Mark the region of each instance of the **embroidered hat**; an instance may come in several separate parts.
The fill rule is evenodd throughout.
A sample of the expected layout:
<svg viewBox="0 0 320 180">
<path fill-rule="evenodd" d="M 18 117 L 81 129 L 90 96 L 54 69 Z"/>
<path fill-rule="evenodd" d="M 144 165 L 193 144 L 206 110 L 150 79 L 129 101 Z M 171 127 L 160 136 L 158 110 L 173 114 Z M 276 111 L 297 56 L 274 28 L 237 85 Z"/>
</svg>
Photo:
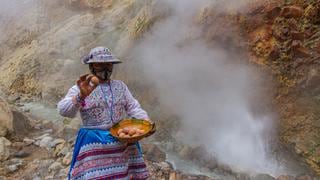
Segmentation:
<svg viewBox="0 0 320 180">
<path fill-rule="evenodd" d="M 102 63 L 106 62 L 117 63 L 123 63 L 120 60 L 113 56 L 109 49 L 105 47 L 96 47 L 92 49 L 91 49 L 88 55 L 85 56 L 81 58 L 81 60 L 83 64 L 96 63 Z"/>
</svg>

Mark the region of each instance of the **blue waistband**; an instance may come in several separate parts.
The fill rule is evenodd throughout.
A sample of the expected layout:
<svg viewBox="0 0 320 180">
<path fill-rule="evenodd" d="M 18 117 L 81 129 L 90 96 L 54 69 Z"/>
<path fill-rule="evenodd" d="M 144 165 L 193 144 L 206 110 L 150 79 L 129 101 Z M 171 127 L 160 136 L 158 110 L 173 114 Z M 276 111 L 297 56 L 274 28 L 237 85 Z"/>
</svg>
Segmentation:
<svg viewBox="0 0 320 180">
<path fill-rule="evenodd" d="M 78 139 L 82 139 L 82 145 L 89 143 L 97 142 L 102 143 L 106 143 L 110 142 L 119 141 L 114 137 L 112 136 L 109 130 L 93 129 L 84 128 L 80 128 L 78 134 Z"/>
</svg>

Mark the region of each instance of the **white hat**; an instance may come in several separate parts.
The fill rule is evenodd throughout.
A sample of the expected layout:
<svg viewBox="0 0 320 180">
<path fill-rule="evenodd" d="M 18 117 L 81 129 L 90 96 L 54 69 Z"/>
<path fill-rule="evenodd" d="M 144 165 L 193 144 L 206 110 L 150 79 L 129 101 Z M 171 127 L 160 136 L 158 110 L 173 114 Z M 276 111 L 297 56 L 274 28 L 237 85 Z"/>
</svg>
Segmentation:
<svg viewBox="0 0 320 180">
<path fill-rule="evenodd" d="M 113 56 L 109 49 L 105 47 L 96 47 L 92 49 L 91 49 L 89 54 L 81 58 L 81 60 L 83 64 L 96 63 L 101 63 L 110 62 L 115 64 L 118 63 L 123 63 L 120 60 Z"/>
</svg>

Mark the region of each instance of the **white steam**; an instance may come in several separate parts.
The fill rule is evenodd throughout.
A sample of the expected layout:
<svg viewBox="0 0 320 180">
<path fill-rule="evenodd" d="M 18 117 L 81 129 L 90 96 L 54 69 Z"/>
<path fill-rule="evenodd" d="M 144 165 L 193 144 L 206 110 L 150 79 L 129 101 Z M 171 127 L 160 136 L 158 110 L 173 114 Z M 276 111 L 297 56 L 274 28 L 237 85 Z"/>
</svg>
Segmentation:
<svg viewBox="0 0 320 180">
<path fill-rule="evenodd" d="M 173 0 L 167 2 L 174 12 L 167 18 L 155 24 L 150 33 L 144 37 L 140 44 L 136 45 L 134 53 L 134 60 L 144 68 L 145 77 L 156 86 L 161 103 L 169 108 L 180 117 L 182 126 L 175 137 L 190 145 L 204 145 L 220 162 L 228 164 L 233 167 L 254 172 L 278 174 L 281 168 L 275 164 L 268 154 L 268 138 L 272 137 L 272 119 L 268 117 L 252 116 L 252 103 L 250 99 L 258 93 L 255 89 L 259 82 L 254 82 L 253 77 L 258 75 L 251 71 L 249 66 L 238 63 L 240 59 L 230 59 L 238 56 L 220 48 L 208 48 L 201 36 L 200 29 L 193 23 L 194 17 L 208 1 Z"/>
</svg>

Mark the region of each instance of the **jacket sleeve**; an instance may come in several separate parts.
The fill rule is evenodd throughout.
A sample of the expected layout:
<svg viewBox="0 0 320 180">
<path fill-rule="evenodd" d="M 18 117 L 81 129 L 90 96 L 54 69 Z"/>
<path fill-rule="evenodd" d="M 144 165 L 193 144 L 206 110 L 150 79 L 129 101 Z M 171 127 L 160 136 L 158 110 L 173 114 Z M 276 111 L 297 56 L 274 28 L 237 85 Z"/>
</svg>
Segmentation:
<svg viewBox="0 0 320 180">
<path fill-rule="evenodd" d="M 141 119 L 150 120 L 148 115 L 145 110 L 142 109 L 139 103 L 132 95 L 127 86 L 123 83 L 125 87 L 125 91 L 124 94 L 126 102 L 126 103 L 125 107 L 127 112 L 127 115 L 134 118 Z"/>
<path fill-rule="evenodd" d="M 77 85 L 74 85 L 74 86 L 70 88 L 66 96 L 59 102 L 58 101 L 57 107 L 60 115 L 71 118 L 75 117 L 80 106 L 80 104 L 76 101 L 76 97 L 80 91 Z"/>
</svg>

